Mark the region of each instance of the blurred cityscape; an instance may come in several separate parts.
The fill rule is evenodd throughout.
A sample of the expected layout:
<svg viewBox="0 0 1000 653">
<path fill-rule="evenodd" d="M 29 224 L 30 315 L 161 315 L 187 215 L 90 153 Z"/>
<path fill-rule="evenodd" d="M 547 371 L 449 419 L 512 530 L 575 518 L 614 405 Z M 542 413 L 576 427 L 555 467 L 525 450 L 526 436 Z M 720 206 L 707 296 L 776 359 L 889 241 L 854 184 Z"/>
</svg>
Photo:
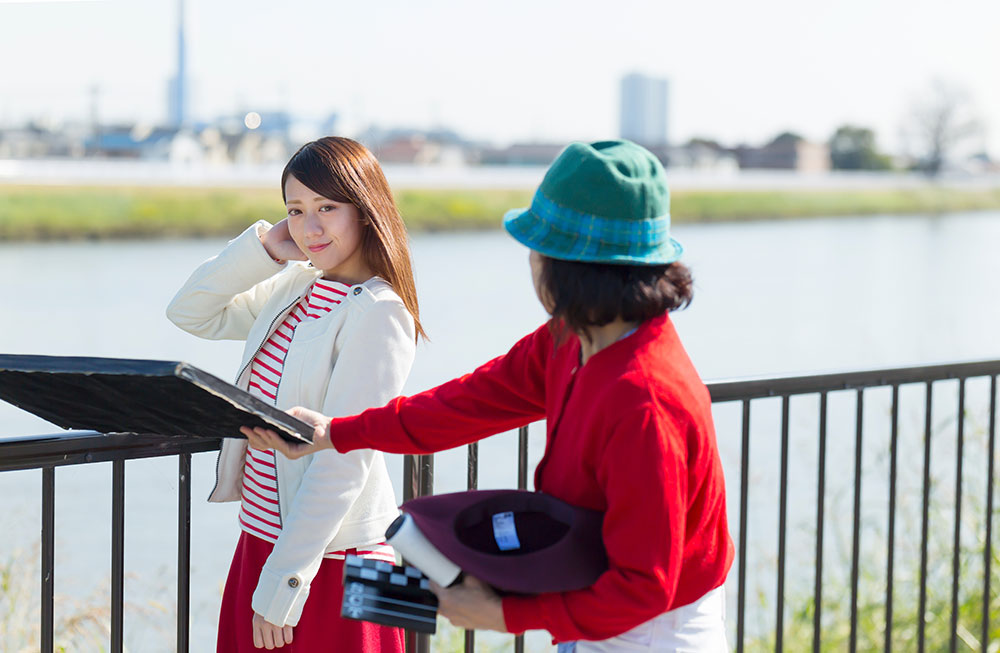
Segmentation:
<svg viewBox="0 0 1000 653">
<path fill-rule="evenodd" d="M 178 99 L 172 98 L 174 120 L 167 124 L 121 123 L 105 124 L 99 120 L 95 109 L 93 121 L 58 124 L 33 121 L 18 127 L 0 129 L 0 159 L 78 159 L 87 158 L 160 161 L 176 164 L 281 164 L 304 142 L 328 133 L 350 136 L 366 144 L 384 164 L 455 166 L 494 165 L 548 165 L 566 144 L 561 142 L 517 142 L 503 146 L 467 139 L 453 130 L 371 126 L 354 133 L 344 133 L 334 112 L 322 121 L 303 121 L 285 111 L 261 112 L 222 116 L 210 122 L 187 122 Z M 667 141 L 669 117 L 667 80 L 632 74 L 622 79 L 620 105 L 620 136 L 641 143 L 655 153 L 667 167 L 722 172 L 750 169 L 783 170 L 813 173 L 834 170 L 926 170 L 934 173 L 946 170 L 974 173 L 998 172 L 1000 166 L 987 152 L 974 152 L 933 162 L 922 156 L 885 153 L 878 149 L 875 132 L 862 126 L 843 125 L 825 142 L 812 142 L 792 132 L 782 132 L 763 144 L 724 144 L 710 138 L 695 138 L 679 145 Z"/>
<path fill-rule="evenodd" d="M 176 65 L 169 83 L 163 124 L 101 121 L 99 86 L 90 89 L 90 114 L 88 120 L 60 123 L 36 120 L 0 129 L 0 160 L 65 160 L 93 159 L 158 162 L 205 167 L 272 165 L 284 163 L 300 144 L 326 134 L 348 135 L 366 144 L 384 164 L 449 167 L 486 166 L 546 166 L 567 143 L 561 142 L 517 142 L 501 145 L 469 139 L 447 126 L 429 129 L 374 125 L 355 128 L 343 123 L 336 111 L 319 120 L 302 118 L 284 110 L 239 111 L 210 120 L 192 120 L 188 109 L 190 80 L 184 26 L 184 1 L 177 0 Z M 675 144 L 670 138 L 670 80 L 630 72 L 619 80 L 619 135 L 649 147 L 669 168 L 703 171 L 778 170 L 817 174 L 832 170 L 889 170 L 920 171 L 934 176 L 943 172 L 973 174 L 1000 173 L 1000 164 L 972 136 L 986 128 L 978 120 L 961 119 L 961 95 L 941 84 L 926 106 L 919 106 L 900 128 L 909 132 L 907 152 L 883 152 L 873 130 L 863 125 L 842 124 L 823 142 L 813 142 L 789 130 L 760 143 L 722 143 L 708 135 Z"/>
</svg>

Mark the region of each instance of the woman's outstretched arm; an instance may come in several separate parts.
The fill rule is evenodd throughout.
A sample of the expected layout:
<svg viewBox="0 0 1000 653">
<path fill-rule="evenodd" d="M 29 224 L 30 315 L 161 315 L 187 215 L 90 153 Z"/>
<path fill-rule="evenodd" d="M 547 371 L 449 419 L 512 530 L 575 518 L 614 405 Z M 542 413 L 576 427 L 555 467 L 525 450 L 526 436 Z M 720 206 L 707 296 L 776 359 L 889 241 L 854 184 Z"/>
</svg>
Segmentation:
<svg viewBox="0 0 1000 653">
<path fill-rule="evenodd" d="M 316 412 L 294 407 L 289 413 L 314 426 L 313 445 L 289 444 L 269 430 L 241 428 L 253 445 L 277 449 L 291 459 L 329 447 L 344 452 L 360 449 L 375 449 L 391 453 L 426 454 L 462 445 L 545 418 L 546 366 L 552 355 L 552 337 L 546 324 L 523 338 L 507 353 L 481 366 L 471 373 L 409 397 L 398 397 L 383 407 L 370 409 L 359 415 L 330 419 Z"/>
</svg>

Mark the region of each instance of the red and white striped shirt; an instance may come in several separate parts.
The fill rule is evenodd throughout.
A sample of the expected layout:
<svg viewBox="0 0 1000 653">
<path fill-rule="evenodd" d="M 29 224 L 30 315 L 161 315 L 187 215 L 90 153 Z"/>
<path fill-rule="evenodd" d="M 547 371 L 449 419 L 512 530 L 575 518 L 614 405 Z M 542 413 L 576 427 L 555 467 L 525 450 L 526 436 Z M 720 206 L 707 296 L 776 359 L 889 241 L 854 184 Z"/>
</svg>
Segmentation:
<svg viewBox="0 0 1000 653">
<path fill-rule="evenodd" d="M 250 366 L 249 393 L 275 405 L 281 379 L 284 361 L 295 334 L 296 328 L 300 323 L 321 318 L 335 309 L 351 286 L 334 281 L 320 279 L 315 282 L 306 295 L 291 311 L 260 348 Z M 277 541 L 281 528 L 274 450 L 262 450 L 248 447 L 245 463 L 239 520 L 242 530 L 251 535 L 273 543 Z M 394 551 L 390 545 L 367 545 L 361 549 L 326 553 L 325 558 L 344 559 L 346 552 L 395 563 Z"/>
</svg>

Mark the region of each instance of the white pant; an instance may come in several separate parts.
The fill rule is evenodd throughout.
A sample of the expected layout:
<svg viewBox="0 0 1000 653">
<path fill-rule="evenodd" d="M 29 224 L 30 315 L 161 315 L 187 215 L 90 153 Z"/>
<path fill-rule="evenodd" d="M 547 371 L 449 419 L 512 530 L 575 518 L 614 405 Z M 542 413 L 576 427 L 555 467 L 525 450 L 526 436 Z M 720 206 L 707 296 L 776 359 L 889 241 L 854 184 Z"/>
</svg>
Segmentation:
<svg viewBox="0 0 1000 653">
<path fill-rule="evenodd" d="M 621 653 L 643 651 L 679 653 L 724 653 L 728 651 L 725 632 L 725 598 L 724 587 L 719 587 L 692 603 L 664 613 L 620 635 L 601 641 L 582 641 L 560 645 L 559 652 L 588 653 Z"/>
</svg>

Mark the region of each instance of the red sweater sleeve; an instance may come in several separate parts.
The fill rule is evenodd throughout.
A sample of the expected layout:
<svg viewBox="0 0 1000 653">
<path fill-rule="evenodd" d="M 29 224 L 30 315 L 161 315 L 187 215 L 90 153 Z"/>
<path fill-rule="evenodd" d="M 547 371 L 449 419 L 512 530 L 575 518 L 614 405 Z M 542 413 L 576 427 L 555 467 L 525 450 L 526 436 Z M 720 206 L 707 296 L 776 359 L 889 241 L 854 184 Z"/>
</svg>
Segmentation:
<svg viewBox="0 0 1000 653">
<path fill-rule="evenodd" d="M 331 438 L 336 449 L 342 452 L 367 448 L 393 453 L 426 454 L 455 447 L 544 418 L 546 365 L 552 353 L 552 339 L 546 324 L 523 338 L 507 353 L 481 366 L 471 373 L 410 397 L 397 397 L 383 407 L 370 409 L 356 416 L 332 419 Z"/>
<path fill-rule="evenodd" d="M 590 588 L 564 593 L 551 593 L 528 597 L 504 597 L 503 602 L 504 618 L 509 631 L 517 633 L 530 629 L 545 629 L 558 641 L 599 640 L 618 635 L 666 611 L 675 593 L 683 555 L 686 515 L 687 476 L 683 428 L 661 409 L 647 404 L 621 419 L 609 441 L 597 471 L 597 478 L 606 495 L 607 505 L 602 534 L 609 560 L 609 568 Z"/>
</svg>

